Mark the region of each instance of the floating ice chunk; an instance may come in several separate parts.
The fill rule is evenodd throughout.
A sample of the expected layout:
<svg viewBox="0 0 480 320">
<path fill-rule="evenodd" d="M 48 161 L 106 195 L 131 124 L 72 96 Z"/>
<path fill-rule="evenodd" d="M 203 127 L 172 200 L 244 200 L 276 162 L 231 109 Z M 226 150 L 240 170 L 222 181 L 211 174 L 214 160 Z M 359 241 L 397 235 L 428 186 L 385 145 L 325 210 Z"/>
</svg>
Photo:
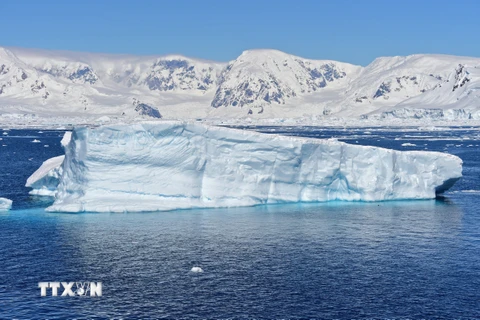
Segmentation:
<svg viewBox="0 0 480 320">
<path fill-rule="evenodd" d="M 30 190 L 30 194 L 46 196 L 54 196 L 57 187 L 59 182 L 59 179 L 62 173 L 62 168 L 61 166 L 64 160 L 65 156 L 62 155 L 57 157 L 51 158 L 47 160 L 28 178 L 25 187 L 30 187 L 34 190 Z"/>
<path fill-rule="evenodd" d="M 404 143 L 400 145 L 404 147 L 412 146 L 416 146 L 416 144 L 410 143 Z"/>
<path fill-rule="evenodd" d="M 9 132 L 5 131 L 4 130 L 3 135 L 8 135 L 8 133 Z"/>
<path fill-rule="evenodd" d="M 130 125 L 112 125 L 95 128 L 78 128 L 74 130 L 71 141 L 66 148 L 66 156 L 54 204 L 46 210 L 76 212 L 89 211 L 102 212 L 149 211 L 191 208 L 247 206 L 274 203 L 329 201 L 334 200 L 357 201 L 376 201 L 406 199 L 430 199 L 449 188 L 461 177 L 462 163 L 460 158 L 446 153 L 418 151 L 398 151 L 369 146 L 352 145 L 337 141 L 275 135 L 218 127 L 198 123 L 166 122 L 161 122 Z"/>
<path fill-rule="evenodd" d="M 39 143 L 42 141 L 35 139 L 30 142 L 34 143 Z"/>
<path fill-rule="evenodd" d="M 202 268 L 198 267 L 191 267 L 193 268 L 189 271 L 196 273 L 200 273 L 204 272 Z"/>
<path fill-rule="evenodd" d="M 7 211 L 11 209 L 12 205 L 12 200 L 5 198 L 1 198 L 0 196 L 0 211 Z"/>
<path fill-rule="evenodd" d="M 461 190 L 461 192 L 466 193 L 480 193 L 480 190 Z"/>
<path fill-rule="evenodd" d="M 46 196 L 54 196 L 59 182 L 59 179 L 63 172 L 62 168 L 62 164 L 64 160 L 65 156 L 62 155 L 57 157 L 51 158 L 47 160 L 28 178 L 25 186 L 34 189 L 29 192 L 30 194 Z M 67 146 L 70 141 L 71 137 L 71 131 L 66 131 L 62 139 L 61 143 L 64 148 Z M 48 147 L 48 145 L 44 145 L 44 147 Z"/>
</svg>

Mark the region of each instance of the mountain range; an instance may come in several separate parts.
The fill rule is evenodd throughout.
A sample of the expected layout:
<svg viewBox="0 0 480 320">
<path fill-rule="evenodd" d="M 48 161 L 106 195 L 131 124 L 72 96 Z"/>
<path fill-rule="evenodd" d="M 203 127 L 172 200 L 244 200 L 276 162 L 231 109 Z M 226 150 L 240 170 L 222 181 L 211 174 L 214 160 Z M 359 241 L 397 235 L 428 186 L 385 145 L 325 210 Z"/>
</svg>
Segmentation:
<svg viewBox="0 0 480 320">
<path fill-rule="evenodd" d="M 310 60 L 275 50 L 246 50 L 236 59 L 227 63 L 188 58 L 180 55 L 158 56 L 140 56 L 101 54 L 0 47 L 0 115 L 74 116 L 113 117 L 131 119 L 139 117 L 173 119 L 274 119 L 297 118 L 333 119 L 438 119 L 455 120 L 480 119 L 480 58 L 426 54 L 378 58 L 366 67 L 328 60 Z"/>
</svg>

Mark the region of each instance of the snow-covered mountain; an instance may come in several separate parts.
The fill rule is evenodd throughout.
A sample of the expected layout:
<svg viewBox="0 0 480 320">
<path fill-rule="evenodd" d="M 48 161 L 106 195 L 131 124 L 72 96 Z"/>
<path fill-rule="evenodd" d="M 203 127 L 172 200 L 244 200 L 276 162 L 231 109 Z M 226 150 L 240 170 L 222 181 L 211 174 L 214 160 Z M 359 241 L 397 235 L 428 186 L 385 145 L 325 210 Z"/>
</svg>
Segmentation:
<svg viewBox="0 0 480 320">
<path fill-rule="evenodd" d="M 440 82 L 422 94 L 405 100 L 392 107 L 388 106 L 377 110 L 373 116 L 383 118 L 442 118 L 454 120 L 480 119 L 480 64 L 471 63 L 468 65 L 460 64 L 447 76 Z"/>
<path fill-rule="evenodd" d="M 233 61 L 223 70 L 216 93 L 211 105 L 216 108 L 229 106 L 238 107 L 276 103 L 277 104 L 284 104 L 291 98 L 312 93 L 325 88 L 345 86 L 349 80 L 357 77 L 361 67 L 333 61 L 309 60 L 287 54 L 274 50 L 254 50 L 243 52 L 237 59 Z"/>
<path fill-rule="evenodd" d="M 200 118 L 223 119 L 249 118 L 254 119 L 308 118 L 313 119 L 398 119 L 421 118 L 444 119 L 480 119 L 480 58 L 439 55 L 415 55 L 404 57 L 381 57 L 364 67 L 334 61 L 305 59 L 274 50 L 247 50 L 228 64 L 189 58 L 177 55 L 157 57 L 153 56 L 144 57 L 12 48 L 0 48 L 0 113 L 3 117 L 13 114 L 35 114 L 39 116 L 72 116 L 98 117 L 104 115 L 128 119 L 139 117 L 190 119 Z"/>
</svg>

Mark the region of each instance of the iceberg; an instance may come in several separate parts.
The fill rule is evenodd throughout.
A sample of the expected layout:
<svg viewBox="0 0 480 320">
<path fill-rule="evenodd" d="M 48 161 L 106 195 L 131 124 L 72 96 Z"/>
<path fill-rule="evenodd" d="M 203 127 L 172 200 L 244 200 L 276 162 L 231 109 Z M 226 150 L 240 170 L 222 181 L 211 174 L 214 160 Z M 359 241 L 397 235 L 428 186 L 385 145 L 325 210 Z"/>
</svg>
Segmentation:
<svg viewBox="0 0 480 320">
<path fill-rule="evenodd" d="M 69 143 L 65 145 L 65 156 L 54 203 L 46 210 L 65 212 L 108 212 L 157 211 L 178 209 L 247 206 L 278 203 L 336 201 L 376 201 L 410 199 L 431 199 L 452 186 L 462 175 L 462 160 L 454 155 L 437 152 L 415 151 L 398 151 L 369 146 L 352 145 L 334 140 L 325 140 L 267 134 L 194 123 L 165 121 L 123 125 L 110 125 L 93 128 L 83 127 L 74 129 Z"/>
<path fill-rule="evenodd" d="M 0 211 L 7 211 L 11 209 L 12 205 L 12 200 L 5 198 L 0 197 Z"/>
</svg>

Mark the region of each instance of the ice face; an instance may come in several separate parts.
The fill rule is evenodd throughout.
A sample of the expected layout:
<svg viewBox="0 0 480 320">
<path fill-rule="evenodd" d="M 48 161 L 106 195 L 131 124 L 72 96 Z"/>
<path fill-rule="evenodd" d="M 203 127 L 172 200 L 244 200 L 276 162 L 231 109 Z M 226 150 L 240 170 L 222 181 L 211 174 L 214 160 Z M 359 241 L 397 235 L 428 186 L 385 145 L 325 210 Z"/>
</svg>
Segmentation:
<svg viewBox="0 0 480 320">
<path fill-rule="evenodd" d="M 39 169 L 38 169 L 28 178 L 25 186 L 33 188 L 31 189 L 30 194 L 46 196 L 54 196 L 59 183 L 59 179 L 62 173 L 62 164 L 64 160 L 65 156 L 57 156 L 49 159 L 44 162 Z"/>
<path fill-rule="evenodd" d="M 0 211 L 7 211 L 11 209 L 12 205 L 12 200 L 6 199 L 8 198 L 1 198 L 0 196 Z"/>
<path fill-rule="evenodd" d="M 33 189 L 28 193 L 35 195 L 50 196 L 54 196 L 59 183 L 59 179 L 62 174 L 62 164 L 64 160 L 65 156 L 56 156 L 58 157 L 51 158 L 43 162 L 40 168 L 38 169 L 28 178 L 25 186 Z M 71 131 L 66 131 L 60 143 L 65 148 L 67 147 L 71 139 Z"/>
<path fill-rule="evenodd" d="M 74 130 L 71 141 L 66 147 L 66 154 L 55 202 L 48 210 L 74 212 L 92 211 L 97 212 L 150 211 L 192 208 L 246 206 L 274 203 L 330 201 L 335 200 L 358 201 L 376 201 L 406 199 L 433 199 L 437 193 L 445 190 L 461 177 L 462 160 L 455 156 L 438 152 L 396 151 L 376 147 L 352 145 L 336 141 L 272 135 L 193 123 L 171 122 L 158 122 L 129 125 L 113 125 L 94 128 L 78 128 Z"/>
<path fill-rule="evenodd" d="M 71 139 L 71 131 L 66 131 L 64 134 L 64 135 L 60 143 L 61 143 L 61 145 L 65 148 L 67 146 Z"/>
</svg>

